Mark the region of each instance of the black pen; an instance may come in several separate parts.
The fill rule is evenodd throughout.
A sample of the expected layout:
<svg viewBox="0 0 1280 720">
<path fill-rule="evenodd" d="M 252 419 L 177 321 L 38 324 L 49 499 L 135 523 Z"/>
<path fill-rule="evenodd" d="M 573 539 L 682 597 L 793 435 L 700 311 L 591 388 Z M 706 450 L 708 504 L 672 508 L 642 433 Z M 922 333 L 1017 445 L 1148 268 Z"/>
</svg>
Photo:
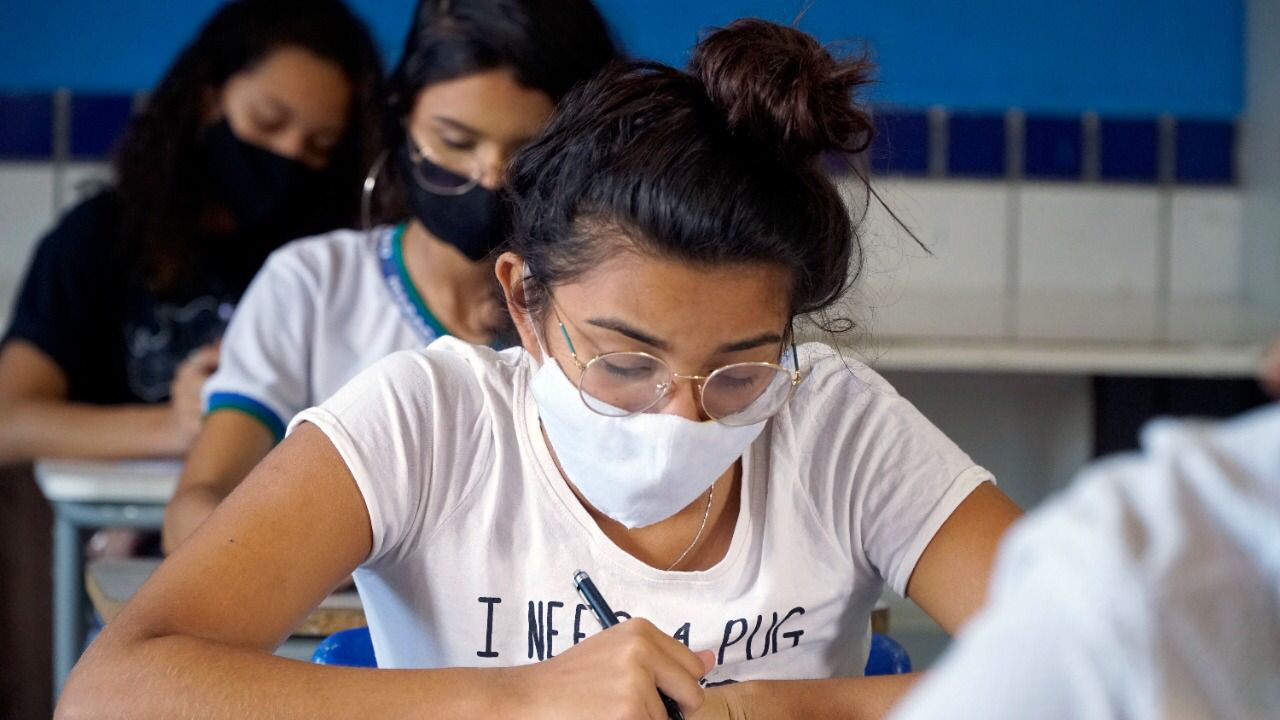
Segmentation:
<svg viewBox="0 0 1280 720">
<path fill-rule="evenodd" d="M 589 576 L 585 571 L 580 570 L 575 573 L 573 578 L 575 587 L 579 595 L 595 616 L 602 628 L 607 629 L 619 623 L 618 617 L 601 594 Z M 670 720 L 686 720 L 678 704 L 659 690 L 659 696 L 666 710 Z"/>
</svg>

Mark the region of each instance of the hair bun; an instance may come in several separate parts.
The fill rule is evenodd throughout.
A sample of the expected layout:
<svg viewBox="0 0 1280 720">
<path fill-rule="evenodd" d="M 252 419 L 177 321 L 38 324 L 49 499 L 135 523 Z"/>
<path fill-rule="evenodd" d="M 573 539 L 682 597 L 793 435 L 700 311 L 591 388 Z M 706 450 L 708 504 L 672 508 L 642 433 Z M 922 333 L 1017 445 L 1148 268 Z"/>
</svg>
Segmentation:
<svg viewBox="0 0 1280 720">
<path fill-rule="evenodd" d="M 836 58 L 813 37 L 797 29 L 758 19 L 742 19 L 708 33 L 695 48 L 689 70 L 702 82 L 711 101 L 722 110 L 732 134 L 775 147 L 785 157 L 809 159 L 825 151 L 861 152 L 869 145 L 873 130 L 868 112 L 853 101 L 855 89 L 870 82 L 873 63 L 866 57 Z"/>
</svg>

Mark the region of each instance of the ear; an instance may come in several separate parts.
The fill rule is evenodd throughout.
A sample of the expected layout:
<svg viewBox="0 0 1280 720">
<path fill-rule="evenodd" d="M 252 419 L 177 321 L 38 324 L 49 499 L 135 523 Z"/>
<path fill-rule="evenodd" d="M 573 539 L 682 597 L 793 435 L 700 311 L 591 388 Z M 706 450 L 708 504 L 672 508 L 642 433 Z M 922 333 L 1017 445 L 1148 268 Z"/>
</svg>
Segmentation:
<svg viewBox="0 0 1280 720">
<path fill-rule="evenodd" d="M 509 251 L 501 254 L 495 262 L 495 273 L 498 281 L 502 288 L 507 308 L 526 351 L 541 362 L 541 352 L 531 317 L 526 307 L 524 282 L 525 270 L 525 263 L 519 255 Z"/>
</svg>

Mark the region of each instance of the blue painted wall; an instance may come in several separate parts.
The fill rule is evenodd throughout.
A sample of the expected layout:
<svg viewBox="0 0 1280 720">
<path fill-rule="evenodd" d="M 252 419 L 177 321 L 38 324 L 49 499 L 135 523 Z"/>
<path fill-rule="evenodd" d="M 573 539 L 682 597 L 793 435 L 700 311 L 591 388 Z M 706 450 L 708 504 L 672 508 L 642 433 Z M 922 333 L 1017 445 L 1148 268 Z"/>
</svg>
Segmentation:
<svg viewBox="0 0 1280 720">
<path fill-rule="evenodd" d="M 800 26 L 829 41 L 866 42 L 884 67 L 874 95 L 875 101 L 918 107 L 936 104 L 969 110 L 997 110 L 1020 106 L 1030 111 L 1072 113 L 1090 109 L 1112 115 L 1169 113 L 1208 118 L 1233 118 L 1243 110 L 1244 0 L 1077 0 L 1071 3 L 1007 0 L 597 0 L 627 48 L 635 54 L 681 64 L 701 28 L 750 14 L 789 22 L 805 4 L 810 6 Z M 0 93 L 66 87 L 81 91 L 118 92 L 148 87 L 219 0 L 42 0 L 3 0 L 0 4 Z M 390 58 L 397 55 L 413 0 L 350 0 L 367 21 Z"/>
</svg>

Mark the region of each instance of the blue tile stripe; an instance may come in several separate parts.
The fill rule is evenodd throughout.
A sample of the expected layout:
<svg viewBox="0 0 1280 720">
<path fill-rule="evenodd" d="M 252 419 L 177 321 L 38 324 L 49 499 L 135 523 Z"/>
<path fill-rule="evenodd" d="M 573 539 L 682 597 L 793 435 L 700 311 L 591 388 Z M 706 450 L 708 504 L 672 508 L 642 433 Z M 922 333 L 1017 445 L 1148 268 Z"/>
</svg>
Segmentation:
<svg viewBox="0 0 1280 720">
<path fill-rule="evenodd" d="M 1177 183 L 1230 185 L 1238 181 L 1236 155 L 1238 132 L 1236 122 L 1187 118 L 1176 120 L 1175 166 L 1171 174 Z M 1159 127 L 1155 118 L 1102 118 L 1099 125 L 1097 168 L 1102 182 L 1156 182 L 1160 176 Z M 1081 181 L 1086 152 L 1080 116 L 1030 116 L 1025 119 L 1022 150 L 1022 174 L 1029 180 Z M 947 119 L 946 176 L 962 178 L 1001 178 L 1007 176 L 1005 115 L 953 111 Z M 933 140 L 927 111 L 894 107 L 879 107 L 872 112 L 878 134 L 866 156 L 874 173 L 884 175 L 927 176 Z M 53 93 L 0 94 L 0 161 L 49 161 L 55 151 Z M 71 160 L 106 160 L 119 141 L 133 113 L 133 95 L 72 94 L 67 142 Z"/>
<path fill-rule="evenodd" d="M 47 160 L 53 156 L 53 99 L 51 94 L 25 94 L 21 95 L 0 95 L 0 160 Z"/>
<path fill-rule="evenodd" d="M 929 119 L 927 113 L 886 109 L 876 111 L 873 116 L 876 132 L 869 154 L 872 168 L 876 173 L 902 175 L 925 175 L 928 171 L 929 147 Z"/>
<path fill-rule="evenodd" d="M 998 178 L 1006 175 L 1006 134 L 1005 119 L 1003 115 L 968 114 L 953 114 L 948 121 L 947 175 L 958 177 L 979 177 Z"/>
<path fill-rule="evenodd" d="M 1100 122 L 1100 178 L 1105 181 L 1148 182 L 1153 183 L 1158 179 L 1159 167 L 1159 131 L 1156 119 L 1131 119 L 1103 118 Z"/>
<path fill-rule="evenodd" d="M 1049 117 L 1027 116 L 1024 127 L 1023 172 L 1025 177 L 1035 179 L 1080 180 L 1083 169 L 1083 121 L 1078 117 Z"/>
<path fill-rule="evenodd" d="M 1176 181 L 1180 183 L 1230 184 L 1236 181 L 1236 127 L 1234 123 L 1219 121 L 1184 120 L 1177 121 L 1176 132 Z"/>
<path fill-rule="evenodd" d="M 78 160 L 99 160 L 108 157 L 121 137 L 133 114 L 133 97 L 129 95 L 76 95 L 71 98 L 70 137 L 69 150 L 72 158 Z"/>
</svg>

